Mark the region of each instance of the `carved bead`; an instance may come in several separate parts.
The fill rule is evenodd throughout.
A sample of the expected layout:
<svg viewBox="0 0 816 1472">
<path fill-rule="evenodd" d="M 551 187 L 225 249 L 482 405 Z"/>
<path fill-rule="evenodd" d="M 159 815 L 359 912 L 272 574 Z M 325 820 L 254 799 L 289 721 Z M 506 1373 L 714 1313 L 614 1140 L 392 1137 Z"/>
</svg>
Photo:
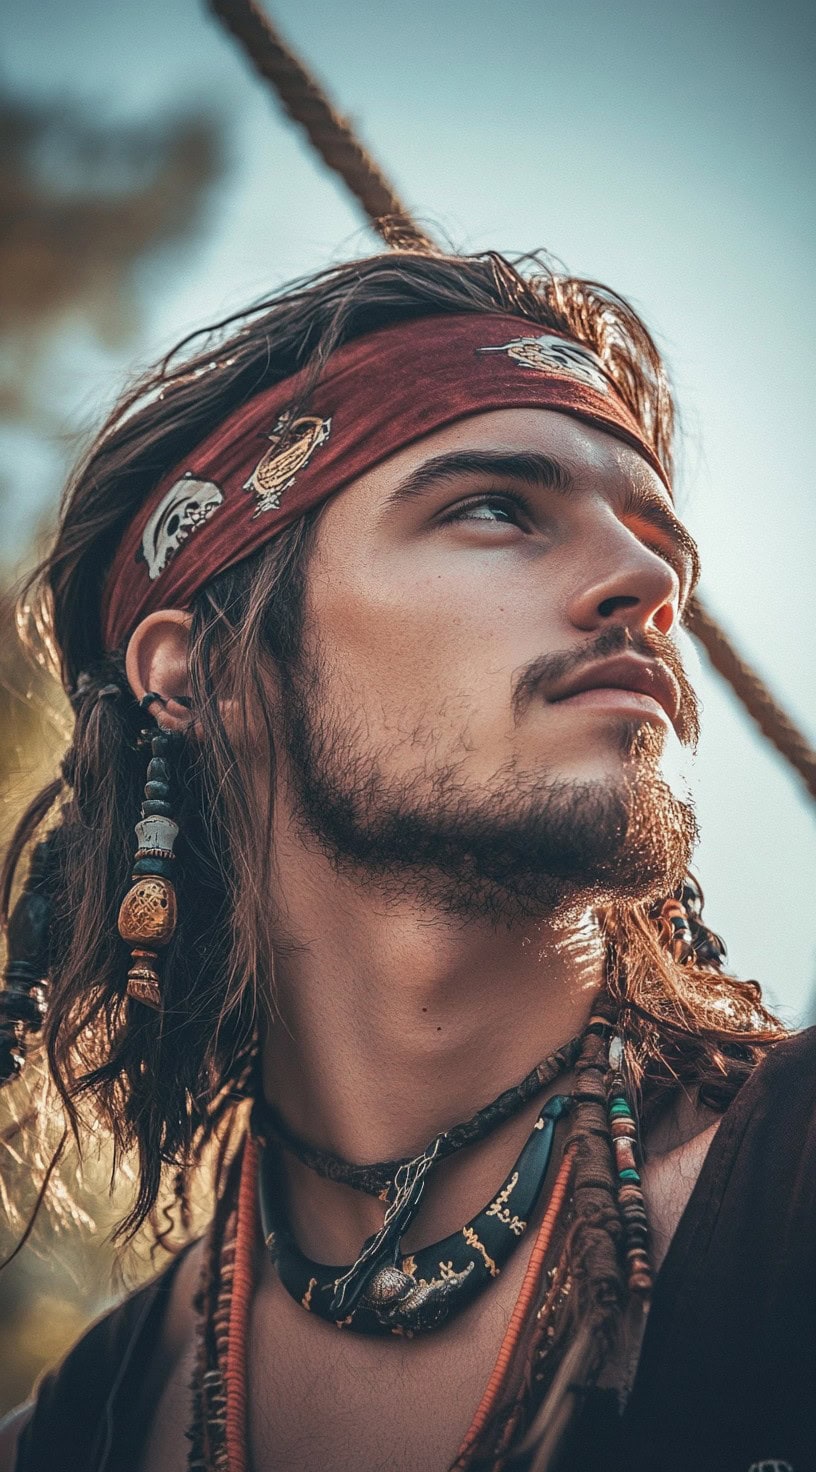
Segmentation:
<svg viewBox="0 0 816 1472">
<path fill-rule="evenodd" d="M 139 849 L 172 851 L 179 832 L 178 825 L 170 818 L 156 815 L 144 818 L 135 825 Z"/>
<path fill-rule="evenodd" d="M 160 948 L 166 946 L 174 934 L 177 918 L 177 905 L 175 891 L 169 880 L 160 876 L 147 876 L 138 880 L 125 897 L 120 908 L 118 923 L 119 933 L 126 944 L 153 946 Z"/>
</svg>

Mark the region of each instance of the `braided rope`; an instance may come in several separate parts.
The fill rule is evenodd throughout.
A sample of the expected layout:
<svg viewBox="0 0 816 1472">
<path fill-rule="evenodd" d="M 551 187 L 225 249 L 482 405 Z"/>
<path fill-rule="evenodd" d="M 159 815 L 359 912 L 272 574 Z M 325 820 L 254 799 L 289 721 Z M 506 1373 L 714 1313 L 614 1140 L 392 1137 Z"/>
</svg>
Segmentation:
<svg viewBox="0 0 816 1472">
<path fill-rule="evenodd" d="M 320 85 L 284 42 L 272 23 L 252 0 L 209 0 L 211 10 L 243 47 L 257 72 L 274 87 L 285 113 L 304 130 L 320 157 L 339 176 L 362 206 L 368 218 L 389 246 L 433 251 L 433 243 L 415 223 L 372 157 L 357 139 L 349 123 L 337 113 Z M 688 627 L 704 647 L 714 668 L 728 683 L 760 730 L 801 777 L 812 797 L 816 797 L 816 753 L 749 664 L 738 654 L 721 628 L 696 598 L 687 615 Z"/>
<path fill-rule="evenodd" d="M 758 674 L 740 655 L 714 619 L 695 597 L 689 607 L 686 618 L 688 628 L 704 648 L 713 667 L 729 684 L 747 712 L 762 732 L 800 776 L 812 797 L 816 798 L 816 752 L 788 715 L 771 694 Z"/>
<path fill-rule="evenodd" d="M 329 168 L 337 174 L 360 203 L 369 220 L 387 242 L 428 249 L 432 244 L 414 222 L 392 186 L 356 136 L 349 123 L 336 111 L 327 95 L 301 61 L 286 44 L 270 20 L 252 0 L 209 0 L 212 11 L 242 46 L 257 72 L 272 85 L 285 112 L 291 120 L 304 129 L 310 142 Z"/>
</svg>

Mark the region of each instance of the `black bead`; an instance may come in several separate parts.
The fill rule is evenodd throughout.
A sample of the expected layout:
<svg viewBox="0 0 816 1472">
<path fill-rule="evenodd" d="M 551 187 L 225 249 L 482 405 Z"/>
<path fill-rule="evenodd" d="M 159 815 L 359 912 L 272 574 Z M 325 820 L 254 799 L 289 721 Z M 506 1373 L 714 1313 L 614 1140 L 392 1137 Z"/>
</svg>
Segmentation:
<svg viewBox="0 0 816 1472">
<path fill-rule="evenodd" d="M 172 805 L 167 801 L 152 799 L 146 799 L 142 804 L 142 816 L 146 818 L 152 816 L 161 816 L 172 818 L 173 814 Z"/>
<path fill-rule="evenodd" d="M 133 865 L 132 874 L 134 879 L 147 875 L 163 877 L 172 881 L 176 876 L 175 861 L 152 856 L 136 860 Z"/>
<path fill-rule="evenodd" d="M 154 800 L 167 801 L 169 797 L 170 790 L 168 784 L 162 781 L 147 781 L 144 790 L 146 799 L 150 801 Z"/>
<path fill-rule="evenodd" d="M 150 760 L 147 770 L 147 780 L 150 782 L 162 782 L 169 785 L 170 779 L 170 772 L 167 762 L 163 759 L 154 757 Z"/>
<path fill-rule="evenodd" d="M 643 1223 L 625 1222 L 625 1233 L 627 1241 L 630 1245 L 641 1244 L 645 1245 L 648 1240 L 648 1227 Z"/>
<path fill-rule="evenodd" d="M 175 737 L 164 731 L 160 731 L 153 735 L 151 746 L 154 758 L 161 758 L 173 755 Z"/>
</svg>

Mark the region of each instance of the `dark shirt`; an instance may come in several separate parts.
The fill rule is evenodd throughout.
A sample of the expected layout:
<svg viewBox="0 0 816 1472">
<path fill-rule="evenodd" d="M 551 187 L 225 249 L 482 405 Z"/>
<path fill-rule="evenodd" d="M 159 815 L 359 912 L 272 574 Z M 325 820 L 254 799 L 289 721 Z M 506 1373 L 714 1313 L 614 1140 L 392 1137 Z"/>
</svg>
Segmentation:
<svg viewBox="0 0 816 1472">
<path fill-rule="evenodd" d="M 659 1273 L 632 1392 L 621 1417 L 614 1393 L 594 1392 L 578 1418 L 558 1472 L 816 1472 L 816 1028 L 778 1045 L 757 1069 L 725 1113 Z M 14 1472 L 134 1472 L 143 1442 L 147 1417 L 138 1391 L 154 1361 L 176 1264 L 97 1323 L 41 1385 L 32 1419 L 21 1434 Z"/>
</svg>

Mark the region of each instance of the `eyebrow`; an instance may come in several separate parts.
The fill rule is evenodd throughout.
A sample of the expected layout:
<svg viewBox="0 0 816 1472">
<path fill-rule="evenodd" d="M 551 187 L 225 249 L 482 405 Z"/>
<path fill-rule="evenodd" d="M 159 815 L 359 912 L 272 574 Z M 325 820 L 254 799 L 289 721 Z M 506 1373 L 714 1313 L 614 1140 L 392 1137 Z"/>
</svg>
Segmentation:
<svg viewBox="0 0 816 1472">
<path fill-rule="evenodd" d="M 575 487 L 575 478 L 565 465 L 554 457 L 535 451 L 521 452 L 470 451 L 452 451 L 429 459 L 407 476 L 388 496 L 385 507 L 397 506 L 418 498 L 437 487 L 467 476 L 480 476 L 514 480 L 534 488 L 567 494 Z M 651 490 L 631 486 L 624 504 L 624 515 L 636 516 L 640 521 L 650 526 L 678 550 L 687 567 L 687 585 L 682 595 L 687 598 L 700 579 L 700 557 L 695 541 L 668 504 Z"/>
<path fill-rule="evenodd" d="M 538 452 L 508 453 L 485 451 L 459 451 L 439 455 L 423 463 L 395 488 L 388 497 L 387 506 L 397 505 L 413 500 L 439 485 L 470 475 L 494 476 L 518 481 L 537 489 L 553 490 L 566 493 L 572 488 L 574 482 L 570 472 L 556 459 Z"/>
</svg>

